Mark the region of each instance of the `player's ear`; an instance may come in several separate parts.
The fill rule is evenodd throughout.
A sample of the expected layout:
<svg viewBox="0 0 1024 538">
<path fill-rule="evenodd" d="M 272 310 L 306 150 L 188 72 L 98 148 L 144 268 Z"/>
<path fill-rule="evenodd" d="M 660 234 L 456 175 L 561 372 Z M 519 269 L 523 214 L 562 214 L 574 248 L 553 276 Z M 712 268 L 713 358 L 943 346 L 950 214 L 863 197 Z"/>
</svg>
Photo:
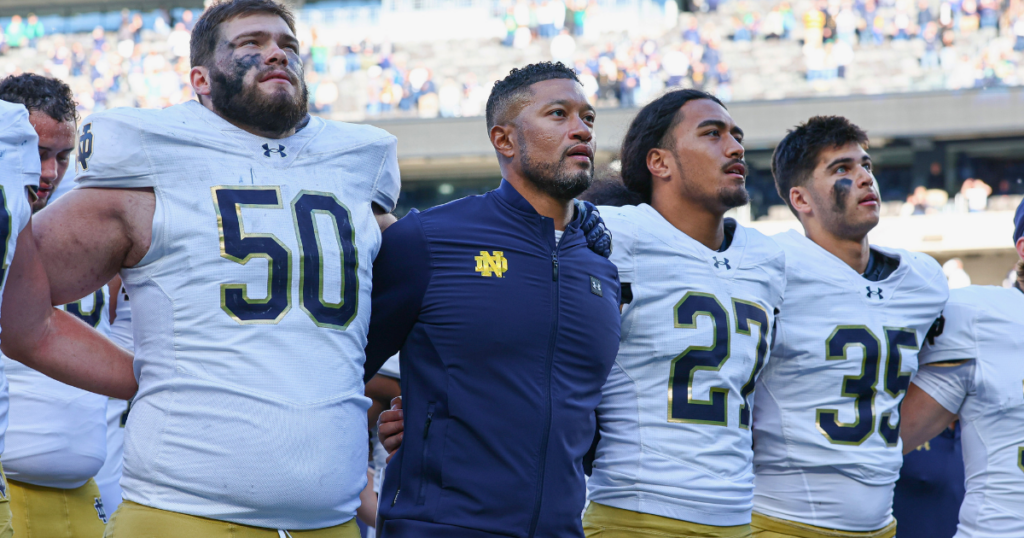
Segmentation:
<svg viewBox="0 0 1024 538">
<path fill-rule="evenodd" d="M 1022 259 L 1024 259 L 1024 237 L 1021 237 L 1016 243 L 1015 247 L 1017 252 Z"/>
<path fill-rule="evenodd" d="M 489 135 L 493 146 L 500 155 L 510 160 L 514 158 L 516 152 L 514 132 L 515 128 L 514 123 L 510 123 L 494 125 L 491 129 Z"/>
<path fill-rule="evenodd" d="M 672 163 L 673 155 L 669 151 L 659 148 L 652 148 L 647 155 L 647 166 L 653 177 L 658 179 L 667 180 L 671 178 Z"/>
<path fill-rule="evenodd" d="M 791 207 L 799 214 L 808 214 L 812 213 L 812 207 L 810 203 L 810 198 L 809 193 L 806 187 L 798 186 L 790 188 L 789 199 Z"/>
<path fill-rule="evenodd" d="M 211 92 L 210 72 L 208 68 L 203 66 L 194 66 L 190 72 L 190 82 L 197 96 L 209 96 Z"/>
</svg>

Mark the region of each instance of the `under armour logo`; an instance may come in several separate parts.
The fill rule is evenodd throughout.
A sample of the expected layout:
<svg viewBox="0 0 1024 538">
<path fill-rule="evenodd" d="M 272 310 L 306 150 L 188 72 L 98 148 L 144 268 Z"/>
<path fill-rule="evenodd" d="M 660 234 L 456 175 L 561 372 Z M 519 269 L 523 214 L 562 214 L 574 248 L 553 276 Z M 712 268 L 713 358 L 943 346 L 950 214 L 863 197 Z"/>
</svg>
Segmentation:
<svg viewBox="0 0 1024 538">
<path fill-rule="evenodd" d="M 593 276 L 590 276 L 590 289 L 591 293 L 595 294 L 595 295 L 603 297 L 603 291 L 602 286 L 600 280 Z"/>
<path fill-rule="evenodd" d="M 105 512 L 103 503 L 101 498 L 94 498 L 94 507 L 100 520 L 105 524 L 108 522 L 108 518 Z"/>
<path fill-rule="evenodd" d="M 285 152 L 285 146 L 278 144 L 278 148 L 272 149 L 266 143 L 261 146 L 264 150 L 264 156 L 269 158 L 271 155 L 271 153 L 276 153 L 283 158 L 287 156 Z"/>
<path fill-rule="evenodd" d="M 721 261 L 718 260 L 717 257 L 713 257 L 715 264 L 714 263 L 715 268 L 719 268 L 720 265 L 724 265 L 727 270 L 730 270 L 731 268 L 730 264 L 728 259 L 723 257 L 723 260 Z"/>
<path fill-rule="evenodd" d="M 867 298 L 871 298 L 874 296 L 872 295 L 877 295 L 877 299 L 883 299 L 882 291 L 881 287 L 877 288 L 877 292 L 872 290 L 870 286 L 866 286 L 867 294 Z"/>
</svg>

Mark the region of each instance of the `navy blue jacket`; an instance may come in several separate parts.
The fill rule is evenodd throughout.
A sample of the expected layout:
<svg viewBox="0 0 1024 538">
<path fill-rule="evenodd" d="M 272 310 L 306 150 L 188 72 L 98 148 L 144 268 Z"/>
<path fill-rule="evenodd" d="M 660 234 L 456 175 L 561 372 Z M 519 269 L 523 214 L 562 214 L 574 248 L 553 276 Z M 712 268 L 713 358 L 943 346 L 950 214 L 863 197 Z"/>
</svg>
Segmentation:
<svg viewBox="0 0 1024 538">
<path fill-rule="evenodd" d="M 384 231 L 382 248 L 374 263 L 372 318 L 367 349 L 368 373 L 399 349 L 405 426 L 403 444 L 387 467 L 378 505 L 385 537 L 582 537 L 581 515 L 586 497 L 582 461 L 595 434 L 595 409 L 618 349 L 620 329 L 618 276 L 614 264 L 588 249 L 577 214 L 556 246 L 552 219 L 541 217 L 511 185 L 503 181 L 499 188 L 484 195 L 465 198 L 419 213 L 414 211 Z"/>
<path fill-rule="evenodd" d="M 924 445 L 905 455 L 899 479 L 896 484 L 894 494 L 893 515 L 897 519 L 899 538 L 950 538 L 956 534 L 959 511 L 965 495 L 965 475 L 959 421 L 953 430 L 947 429 Z"/>
</svg>

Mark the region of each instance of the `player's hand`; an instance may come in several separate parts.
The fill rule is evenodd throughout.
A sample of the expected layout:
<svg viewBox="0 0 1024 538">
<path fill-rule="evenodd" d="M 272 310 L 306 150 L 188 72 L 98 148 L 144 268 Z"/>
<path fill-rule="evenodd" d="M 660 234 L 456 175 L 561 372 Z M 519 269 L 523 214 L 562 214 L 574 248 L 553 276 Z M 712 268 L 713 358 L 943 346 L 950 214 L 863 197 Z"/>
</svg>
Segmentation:
<svg viewBox="0 0 1024 538">
<path fill-rule="evenodd" d="M 379 415 L 377 424 L 378 432 L 378 439 L 389 454 L 386 461 L 389 462 L 402 443 L 404 428 L 404 419 L 401 396 L 391 399 L 392 406 L 390 410 L 384 411 Z"/>
<path fill-rule="evenodd" d="M 596 207 L 590 202 L 575 200 L 576 208 L 583 216 L 583 222 L 581 229 L 587 239 L 588 247 L 596 253 L 606 258 L 610 257 L 612 248 L 612 237 L 611 233 L 607 228 Z"/>
</svg>

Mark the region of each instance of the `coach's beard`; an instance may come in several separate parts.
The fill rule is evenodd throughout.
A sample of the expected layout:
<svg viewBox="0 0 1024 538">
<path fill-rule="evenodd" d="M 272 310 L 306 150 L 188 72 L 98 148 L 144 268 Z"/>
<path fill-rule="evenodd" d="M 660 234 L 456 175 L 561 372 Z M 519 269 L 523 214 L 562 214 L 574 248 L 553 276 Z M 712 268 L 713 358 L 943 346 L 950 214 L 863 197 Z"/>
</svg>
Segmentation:
<svg viewBox="0 0 1024 538">
<path fill-rule="evenodd" d="M 282 134 L 296 127 L 308 115 L 308 90 L 300 75 L 298 80 L 302 90 L 293 98 L 285 92 L 276 92 L 270 96 L 260 91 L 256 82 L 248 86 L 244 85 L 245 72 L 235 72 L 232 77 L 216 68 L 210 68 L 212 83 L 210 97 L 214 107 L 221 115 L 237 124 L 247 125 L 267 133 Z M 259 78 L 258 72 L 255 81 Z"/>
<path fill-rule="evenodd" d="M 592 166 L 586 170 L 566 170 L 568 163 L 564 154 L 559 161 L 552 163 L 540 163 L 532 160 L 527 152 L 524 138 L 520 132 L 519 139 L 519 144 L 522 149 L 521 162 L 523 177 L 543 192 L 560 201 L 569 201 L 589 188 L 593 180 L 594 171 Z"/>
</svg>

